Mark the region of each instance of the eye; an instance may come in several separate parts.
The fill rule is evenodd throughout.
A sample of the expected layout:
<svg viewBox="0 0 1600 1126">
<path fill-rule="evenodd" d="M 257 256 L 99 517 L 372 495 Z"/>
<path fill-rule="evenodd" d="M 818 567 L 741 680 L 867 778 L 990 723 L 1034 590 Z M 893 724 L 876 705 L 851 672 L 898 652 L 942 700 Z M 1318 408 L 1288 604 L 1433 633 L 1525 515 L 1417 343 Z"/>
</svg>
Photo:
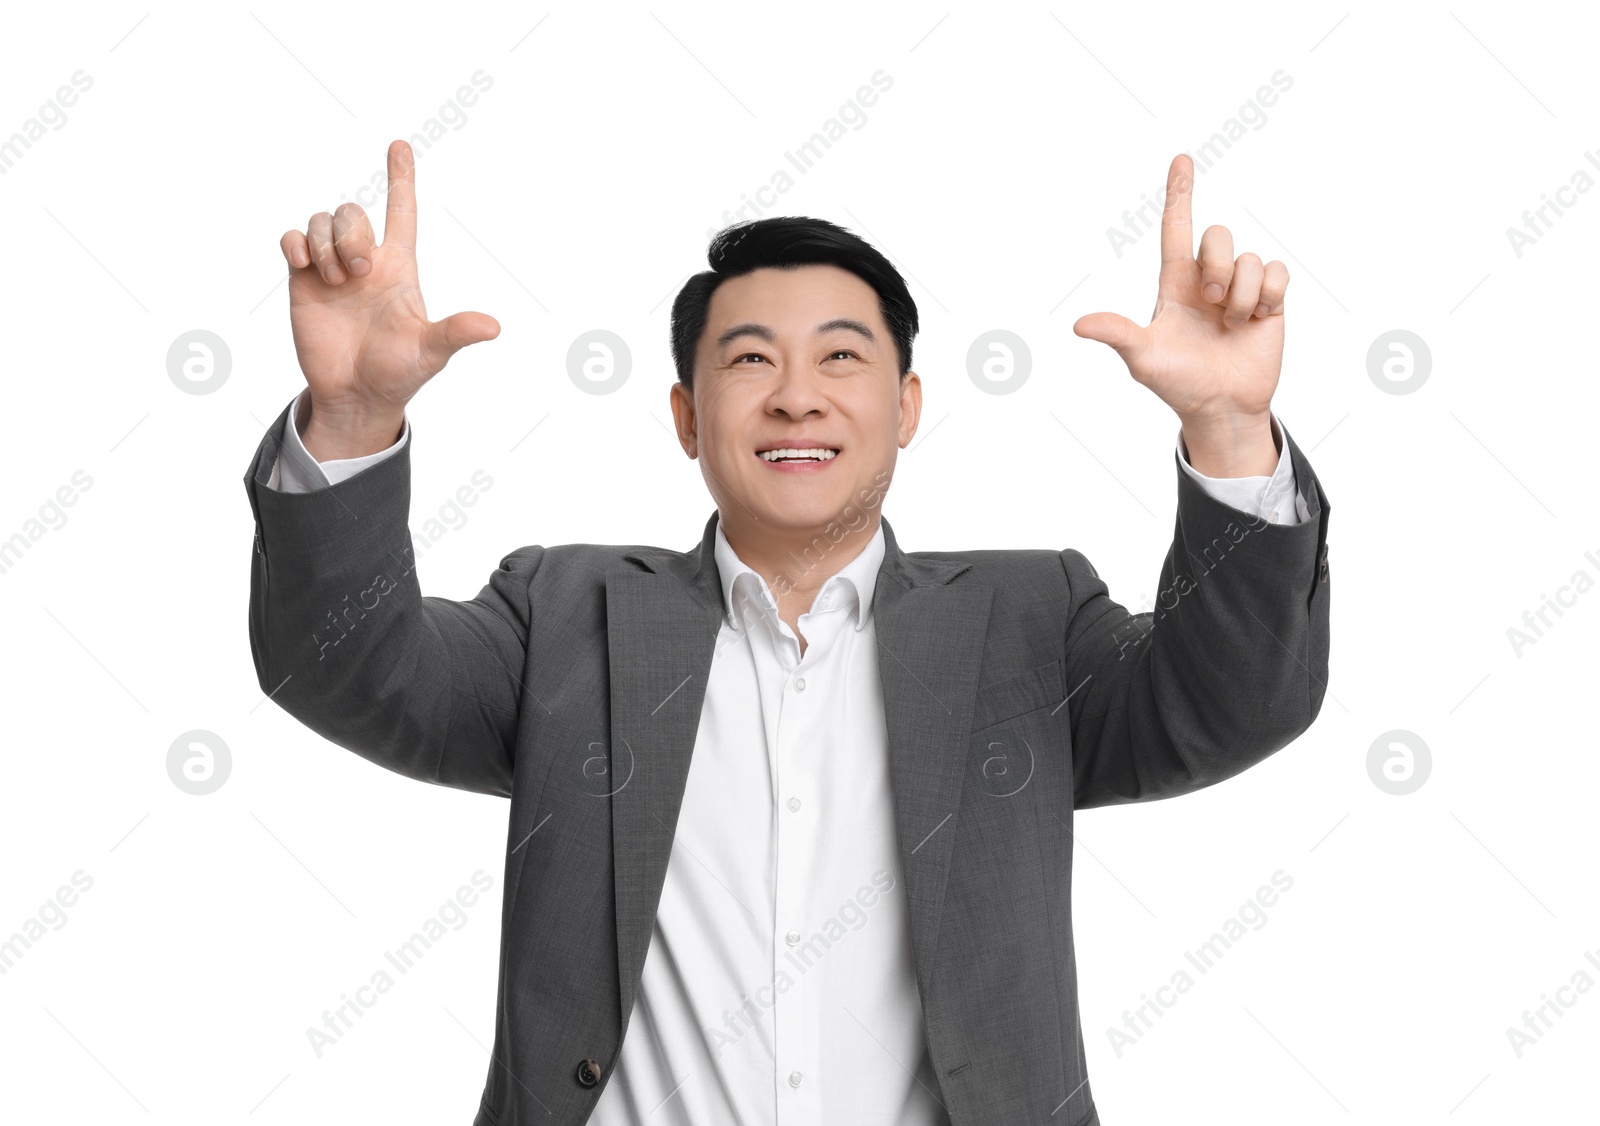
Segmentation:
<svg viewBox="0 0 1600 1126">
<path fill-rule="evenodd" d="M 829 359 L 831 359 L 837 356 L 845 356 L 858 359 L 860 358 L 853 351 L 841 349 L 830 353 Z"/>
<path fill-rule="evenodd" d="M 759 359 L 765 362 L 765 358 L 756 353 L 749 353 L 736 357 L 733 362 L 737 364 L 745 359 L 753 357 Z"/>
</svg>

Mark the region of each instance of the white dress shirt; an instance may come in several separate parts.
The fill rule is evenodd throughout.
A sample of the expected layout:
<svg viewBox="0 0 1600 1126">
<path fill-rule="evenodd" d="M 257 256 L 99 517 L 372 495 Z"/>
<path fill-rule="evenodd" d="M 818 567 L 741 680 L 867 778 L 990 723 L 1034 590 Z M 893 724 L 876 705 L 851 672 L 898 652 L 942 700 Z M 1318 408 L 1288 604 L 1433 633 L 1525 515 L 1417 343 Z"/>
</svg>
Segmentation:
<svg viewBox="0 0 1600 1126">
<path fill-rule="evenodd" d="M 872 597 L 885 548 L 882 527 L 819 591 L 797 623 L 807 648 L 781 618 L 767 583 L 735 554 L 718 522 L 714 553 L 727 609 L 719 631 L 672 851 L 634 1008 L 617 1066 L 590 1121 L 602 1126 L 854 1126 L 938 1126 L 949 1122 L 926 1046 L 897 841 L 884 708 L 871 619 Z M 1274 475 L 1214 480 L 1192 469 L 1179 438 L 1178 461 L 1214 498 L 1277 523 L 1295 524 L 1308 517 L 1275 416 L 1281 453 Z M 327 486 L 387 457 L 409 440 L 409 424 L 392 448 L 361 458 L 316 463 L 302 445 L 290 411 L 270 486 L 297 493 Z"/>
</svg>

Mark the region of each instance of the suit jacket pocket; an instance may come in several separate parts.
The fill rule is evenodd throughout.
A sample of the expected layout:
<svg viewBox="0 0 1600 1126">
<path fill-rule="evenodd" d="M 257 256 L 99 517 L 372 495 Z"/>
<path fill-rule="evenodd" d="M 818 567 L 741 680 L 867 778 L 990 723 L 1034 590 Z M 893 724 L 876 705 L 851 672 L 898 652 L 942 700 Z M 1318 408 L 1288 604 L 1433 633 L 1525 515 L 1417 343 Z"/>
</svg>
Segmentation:
<svg viewBox="0 0 1600 1126">
<path fill-rule="evenodd" d="M 1062 663 L 1059 658 L 1029 670 L 980 687 L 975 694 L 972 731 L 977 731 L 1047 705 L 1059 703 L 1064 696 Z"/>
</svg>

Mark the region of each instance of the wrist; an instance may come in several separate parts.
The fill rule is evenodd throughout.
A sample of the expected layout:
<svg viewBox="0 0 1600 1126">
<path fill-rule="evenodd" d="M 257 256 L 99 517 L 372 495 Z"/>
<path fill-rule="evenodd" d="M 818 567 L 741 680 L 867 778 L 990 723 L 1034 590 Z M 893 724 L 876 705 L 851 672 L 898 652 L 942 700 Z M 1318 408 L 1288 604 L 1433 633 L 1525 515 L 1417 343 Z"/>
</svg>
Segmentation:
<svg viewBox="0 0 1600 1126">
<path fill-rule="evenodd" d="M 335 405 L 317 403 L 308 392 L 297 403 L 295 413 L 296 429 L 307 452 L 318 462 L 362 457 L 388 449 L 399 440 L 405 426 L 404 407 L 381 409 L 343 404 Z"/>
<path fill-rule="evenodd" d="M 1180 436 L 1189 464 L 1198 472 L 1209 477 L 1223 478 L 1272 475 L 1278 464 L 1280 451 L 1270 410 L 1252 414 L 1235 414 L 1202 418 L 1183 417 Z"/>
</svg>

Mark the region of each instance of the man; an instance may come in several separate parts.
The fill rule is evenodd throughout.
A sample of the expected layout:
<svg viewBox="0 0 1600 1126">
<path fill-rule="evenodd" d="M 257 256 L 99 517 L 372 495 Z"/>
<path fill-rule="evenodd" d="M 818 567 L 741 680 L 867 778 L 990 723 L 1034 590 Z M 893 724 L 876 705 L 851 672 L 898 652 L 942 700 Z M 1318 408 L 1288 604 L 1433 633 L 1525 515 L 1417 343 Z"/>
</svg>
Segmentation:
<svg viewBox="0 0 1600 1126">
<path fill-rule="evenodd" d="M 495 1046 L 476 1126 L 546 1123 L 1096 1123 L 1079 1022 L 1070 897 L 1073 810 L 1191 792 L 1244 770 L 1304 732 L 1321 708 L 1328 659 L 1327 502 L 1307 460 L 1269 411 L 1281 364 L 1286 269 L 1234 251 L 1226 228 L 1210 227 L 1192 257 L 1189 158 L 1170 166 L 1157 306 L 1148 327 L 1107 312 L 1080 318 L 1075 332 L 1110 345 L 1179 416 L 1177 525 L 1154 612 L 1129 615 L 1077 550 L 903 552 L 880 510 L 897 458 L 918 429 L 922 387 L 910 363 L 917 311 L 898 272 L 863 240 L 817 219 L 773 218 L 724 230 L 674 304 L 672 408 L 682 449 L 699 461 L 716 506 L 695 550 L 581 544 L 513 550 L 473 601 L 421 597 L 409 547 L 408 400 L 462 347 L 497 336 L 498 323 L 476 311 L 428 322 L 416 282 L 414 167 L 408 146 L 393 143 L 384 242 L 351 202 L 283 235 L 295 345 L 308 386 L 262 441 L 245 482 L 257 519 L 249 631 L 260 684 L 277 703 L 325 737 L 407 777 L 511 798 Z"/>
</svg>

